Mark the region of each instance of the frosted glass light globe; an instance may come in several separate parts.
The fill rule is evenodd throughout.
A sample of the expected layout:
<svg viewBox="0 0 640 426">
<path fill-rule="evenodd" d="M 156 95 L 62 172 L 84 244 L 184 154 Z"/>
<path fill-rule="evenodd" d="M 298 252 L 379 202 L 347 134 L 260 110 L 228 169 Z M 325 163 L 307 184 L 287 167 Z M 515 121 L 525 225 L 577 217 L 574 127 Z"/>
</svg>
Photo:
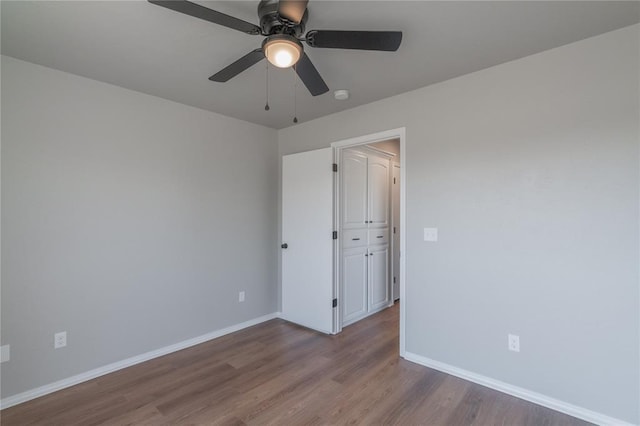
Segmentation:
<svg viewBox="0 0 640 426">
<path fill-rule="evenodd" d="M 285 49 L 280 49 L 275 55 L 275 65 L 282 68 L 286 68 L 291 66 L 294 63 L 292 54 L 288 51 Z"/>
<path fill-rule="evenodd" d="M 302 45 L 293 37 L 285 35 L 279 35 L 275 36 L 272 36 L 265 40 L 263 47 L 264 54 L 269 62 L 275 66 L 281 68 L 287 68 L 296 64 L 302 55 Z"/>
</svg>

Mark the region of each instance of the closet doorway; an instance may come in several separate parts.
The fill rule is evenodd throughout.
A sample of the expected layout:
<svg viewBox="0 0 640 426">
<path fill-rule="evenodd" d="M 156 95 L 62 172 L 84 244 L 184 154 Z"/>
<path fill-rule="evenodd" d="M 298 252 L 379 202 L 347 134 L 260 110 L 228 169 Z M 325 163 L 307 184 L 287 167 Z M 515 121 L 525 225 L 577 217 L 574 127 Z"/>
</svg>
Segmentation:
<svg viewBox="0 0 640 426">
<path fill-rule="evenodd" d="M 405 149 L 404 128 L 334 143 L 334 160 L 338 170 L 334 184 L 334 223 L 339 236 L 334 249 L 334 293 L 339 301 L 333 316 L 336 332 L 340 332 L 342 328 L 393 305 L 402 300 L 404 291 L 404 259 L 402 255 L 405 231 L 404 226 L 404 153 Z M 405 305 L 400 304 L 400 352 L 404 354 L 404 331 Z"/>
<path fill-rule="evenodd" d="M 401 128 L 333 143 L 330 147 L 283 156 L 282 167 L 282 233 L 281 248 L 282 270 L 282 306 L 280 318 L 329 334 L 337 334 L 347 325 L 394 304 L 397 299 L 403 300 L 405 292 L 405 212 L 405 129 Z M 400 355 L 404 356 L 405 303 L 400 303 Z M 348 182 L 346 190 L 340 186 L 346 173 Z"/>
<path fill-rule="evenodd" d="M 394 200 L 399 200 L 399 179 L 394 177 L 394 166 L 399 167 L 399 158 L 400 152 L 399 139 L 384 141 L 342 149 L 338 166 L 339 175 L 338 180 L 338 218 L 339 251 L 338 260 L 342 326 L 351 324 L 393 305 L 396 300 L 393 283 L 398 281 L 395 275 L 400 268 L 393 263 L 399 248 L 393 244 L 395 234 L 399 235 L 400 226 L 398 222 L 399 215 L 394 215 Z"/>
</svg>

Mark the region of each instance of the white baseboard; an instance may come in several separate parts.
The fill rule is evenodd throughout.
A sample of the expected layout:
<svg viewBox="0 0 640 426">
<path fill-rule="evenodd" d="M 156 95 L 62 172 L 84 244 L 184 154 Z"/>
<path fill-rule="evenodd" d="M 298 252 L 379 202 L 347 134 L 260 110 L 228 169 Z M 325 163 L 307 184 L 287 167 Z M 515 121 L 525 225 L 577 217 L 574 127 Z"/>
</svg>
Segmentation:
<svg viewBox="0 0 640 426">
<path fill-rule="evenodd" d="M 630 423 L 559 400 L 522 388 L 475 373 L 412 353 L 407 351 L 403 357 L 407 360 L 464 379 L 507 394 L 551 409 L 593 423 L 600 425 L 613 426 L 634 426 Z"/>
<path fill-rule="evenodd" d="M 51 393 L 110 373 L 130 366 L 202 343 L 258 324 L 278 317 L 278 313 L 272 313 L 199 336 L 171 345 L 113 363 L 82 373 L 24 392 L 4 398 L 0 402 L 0 409 L 4 409 Z"/>
</svg>

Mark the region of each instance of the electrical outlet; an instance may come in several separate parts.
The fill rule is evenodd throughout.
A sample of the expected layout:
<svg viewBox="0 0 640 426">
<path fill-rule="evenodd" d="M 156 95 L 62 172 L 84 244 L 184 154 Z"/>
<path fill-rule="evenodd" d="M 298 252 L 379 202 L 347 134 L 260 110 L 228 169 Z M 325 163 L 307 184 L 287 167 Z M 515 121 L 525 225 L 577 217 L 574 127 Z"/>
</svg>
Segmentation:
<svg viewBox="0 0 640 426">
<path fill-rule="evenodd" d="M 0 362 L 4 363 L 10 360 L 10 345 L 7 344 L 0 347 Z"/>
<path fill-rule="evenodd" d="M 64 331 L 63 332 L 59 332 L 54 334 L 54 348 L 56 349 L 64 347 L 67 345 L 67 333 L 68 332 Z"/>
<path fill-rule="evenodd" d="M 516 352 L 520 352 L 520 345 L 519 336 L 510 334 L 508 336 L 508 350 Z"/>
<path fill-rule="evenodd" d="M 245 300 L 245 291 L 240 291 L 239 294 L 239 302 L 244 302 Z"/>
</svg>

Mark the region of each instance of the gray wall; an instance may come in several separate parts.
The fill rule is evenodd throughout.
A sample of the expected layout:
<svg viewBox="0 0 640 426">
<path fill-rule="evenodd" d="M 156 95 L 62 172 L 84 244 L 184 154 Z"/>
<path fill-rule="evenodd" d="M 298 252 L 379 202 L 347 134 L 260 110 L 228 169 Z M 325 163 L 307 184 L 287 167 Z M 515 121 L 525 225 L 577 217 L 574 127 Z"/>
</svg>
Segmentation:
<svg viewBox="0 0 640 426">
<path fill-rule="evenodd" d="M 637 25 L 277 132 L 265 128 L 2 56 L 2 344 L 12 344 L 12 360 L 1 365 L 3 397 L 275 311 L 279 289 L 276 284 L 278 155 L 328 146 L 330 142 L 403 126 L 407 127 L 407 351 L 421 355 L 629 421 L 639 422 L 640 331 L 639 254 L 639 28 Z M 522 353 L 512 354 L 505 349 L 507 332 L 521 335 Z M 438 226 L 441 241 L 430 245 L 421 240 L 423 226 Z M 69 331 L 69 347 L 53 351 L 52 334 L 61 330 Z M 247 302 L 237 304 L 237 291 L 247 290 Z"/>
<path fill-rule="evenodd" d="M 277 206 L 278 166 L 276 130 L 270 129 L 2 56 L 2 344 L 11 344 L 11 360 L 1 366 L 3 398 L 14 394 L 123 359 L 267 314 L 277 310 Z M 68 332 L 68 347 L 54 351 L 53 333 L 64 330 Z M 238 290 L 246 290 L 246 302 L 238 304 Z"/>
<path fill-rule="evenodd" d="M 627 421 L 639 423 L 639 311 L 639 34 L 637 25 L 279 131 L 280 154 L 286 154 L 329 146 L 330 142 L 406 126 L 407 219 L 406 340 L 407 351 L 521 387 Z M 423 227 L 439 227 L 439 243 L 425 243 L 422 239 Z M 520 334 L 521 352 L 517 354 L 507 350 L 507 333 Z"/>
</svg>

